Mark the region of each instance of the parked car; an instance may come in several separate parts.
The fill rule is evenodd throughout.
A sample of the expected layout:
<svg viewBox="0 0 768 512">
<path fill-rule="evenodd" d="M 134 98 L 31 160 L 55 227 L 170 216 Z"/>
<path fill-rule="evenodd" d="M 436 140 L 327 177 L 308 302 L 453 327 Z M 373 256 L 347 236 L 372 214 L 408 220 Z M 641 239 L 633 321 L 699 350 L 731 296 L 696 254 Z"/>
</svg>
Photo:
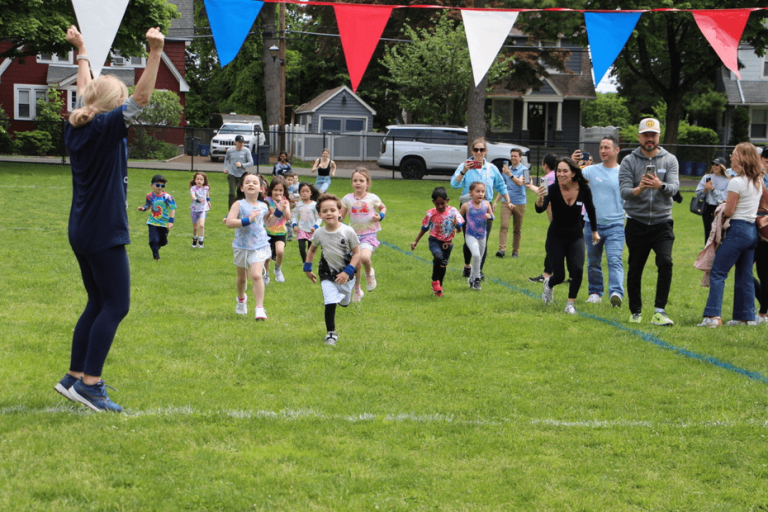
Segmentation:
<svg viewBox="0 0 768 512">
<path fill-rule="evenodd" d="M 420 179 L 425 175 L 452 175 L 460 163 L 467 158 L 468 138 L 467 129 L 460 127 L 419 125 L 393 125 L 387 127 L 388 131 L 382 142 L 381 154 L 377 161 L 377 165 L 382 168 L 398 170 L 404 179 Z M 487 142 L 488 151 L 485 157 L 500 169 L 504 161 L 508 161 L 511 149 L 520 149 L 523 153 L 522 163 L 528 167 L 528 148 L 512 144 Z"/>
<path fill-rule="evenodd" d="M 258 154 L 258 145 L 264 145 L 266 138 L 263 132 L 263 127 L 260 121 L 249 123 L 224 123 L 216 133 L 214 137 L 211 141 L 210 152 L 210 158 L 213 163 L 224 157 L 228 149 L 235 146 L 235 137 L 238 135 L 244 135 L 244 146 L 250 149 L 251 153 Z"/>
</svg>

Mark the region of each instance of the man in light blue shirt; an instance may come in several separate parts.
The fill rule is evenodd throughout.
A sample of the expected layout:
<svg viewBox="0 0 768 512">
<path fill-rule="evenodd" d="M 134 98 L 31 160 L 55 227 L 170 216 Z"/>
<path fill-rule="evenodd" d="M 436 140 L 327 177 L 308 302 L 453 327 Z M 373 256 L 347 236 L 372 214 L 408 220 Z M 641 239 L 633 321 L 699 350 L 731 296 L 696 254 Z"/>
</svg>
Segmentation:
<svg viewBox="0 0 768 512">
<path fill-rule="evenodd" d="M 606 136 L 601 141 L 599 151 L 602 163 L 586 167 L 581 171 L 588 180 L 596 207 L 597 225 L 600 240 L 598 244 L 592 245 L 592 227 L 585 215 L 585 240 L 588 258 L 589 303 L 600 303 L 604 292 L 604 283 L 601 265 L 602 255 L 604 248 L 608 265 L 610 302 L 613 307 L 620 307 L 623 301 L 624 289 L 624 271 L 622 259 L 625 238 L 623 201 L 620 194 L 619 177 L 620 165 L 616 162 L 620 150 L 618 140 L 612 136 Z"/>
<path fill-rule="evenodd" d="M 506 186 L 498 169 L 490 162 L 486 161 L 484 157 L 487 150 L 485 138 L 478 138 L 471 145 L 473 157 L 462 163 L 458 166 L 451 179 L 451 187 L 457 189 L 462 189 L 462 197 L 467 196 L 467 200 L 459 202 L 467 202 L 470 185 L 474 182 L 481 182 L 485 184 L 486 198 L 490 203 L 493 199 L 494 190 L 503 196 L 506 202 L 505 207 L 510 209 L 514 208 L 509 196 Z M 471 253 L 465 242 L 463 249 L 464 257 L 464 277 L 469 277 L 471 269 L 470 263 Z M 485 250 L 481 263 L 481 279 L 483 279 L 482 269 L 484 265 L 487 253 L 487 238 L 491 231 L 493 221 L 489 218 L 487 225 Z M 481 168 L 475 168 L 473 164 L 482 162 Z"/>
<path fill-rule="evenodd" d="M 499 248 L 495 256 L 501 258 L 505 256 L 510 217 L 513 219 L 513 234 L 512 257 L 517 259 L 520 245 L 522 225 L 527 203 L 525 173 L 529 169 L 521 163 L 523 152 L 519 149 L 511 149 L 509 164 L 505 163 L 501 171 L 502 177 L 509 193 L 510 202 L 514 205 L 514 209 L 503 207 L 500 211 L 501 222 L 499 240 Z M 501 194 L 497 194 L 493 204 L 495 211 Z M 507 206 L 507 202 L 505 200 L 503 206 Z"/>
</svg>

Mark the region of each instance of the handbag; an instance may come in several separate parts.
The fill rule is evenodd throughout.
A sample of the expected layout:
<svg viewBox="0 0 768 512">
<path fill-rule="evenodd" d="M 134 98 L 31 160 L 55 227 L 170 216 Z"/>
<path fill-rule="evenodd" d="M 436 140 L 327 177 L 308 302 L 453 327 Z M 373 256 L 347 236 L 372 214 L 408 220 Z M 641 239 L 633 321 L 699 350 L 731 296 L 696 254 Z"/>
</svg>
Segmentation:
<svg viewBox="0 0 768 512">
<path fill-rule="evenodd" d="M 695 195 L 691 198 L 690 207 L 690 212 L 699 215 L 703 215 L 705 204 L 705 199 L 700 199 Z"/>
</svg>

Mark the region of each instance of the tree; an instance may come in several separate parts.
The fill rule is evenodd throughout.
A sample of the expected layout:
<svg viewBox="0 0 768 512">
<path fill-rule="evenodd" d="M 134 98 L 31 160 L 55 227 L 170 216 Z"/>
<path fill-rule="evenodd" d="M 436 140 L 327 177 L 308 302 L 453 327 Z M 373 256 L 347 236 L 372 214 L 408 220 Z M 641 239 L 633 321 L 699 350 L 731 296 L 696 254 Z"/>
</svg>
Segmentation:
<svg viewBox="0 0 768 512">
<path fill-rule="evenodd" d="M 167 159 L 177 155 L 177 147 L 163 141 L 163 126 L 175 127 L 180 124 L 183 109 L 178 95 L 171 91 L 163 90 L 153 90 L 149 102 L 136 119 L 138 124 L 143 126 L 137 126 L 134 131 L 134 136 L 131 141 L 130 153 L 133 158 L 154 158 Z M 131 87 L 128 91 L 132 94 L 136 87 Z"/>
<path fill-rule="evenodd" d="M 65 54 L 73 49 L 66 39 L 66 31 L 70 25 L 78 23 L 70 0 L 0 0 L 0 25 L 2 29 L 3 39 L 11 43 L 10 47 L 0 54 L 0 59 L 8 57 L 21 57 L 45 53 Z M 162 0 L 132 0 L 129 6 L 129 11 L 123 19 L 112 47 L 118 50 L 124 55 L 141 56 L 146 54 L 144 46 L 146 41 L 144 35 L 149 27 L 159 27 L 166 33 L 172 20 L 181 16 L 174 5 Z"/>
<path fill-rule="evenodd" d="M 597 99 L 583 102 L 582 117 L 582 124 L 584 127 L 599 126 L 615 126 L 619 127 L 632 123 L 632 118 L 630 112 L 626 105 L 626 100 L 620 97 L 615 93 L 597 93 Z"/>
<path fill-rule="evenodd" d="M 63 151 L 63 115 L 65 103 L 62 93 L 54 89 L 48 89 L 45 96 L 37 101 L 36 125 L 36 129 L 49 133 L 52 149 L 61 148 Z"/>
<path fill-rule="evenodd" d="M 675 144 L 678 140 L 679 123 L 684 117 L 684 96 L 701 82 L 713 80 L 722 65 L 720 59 L 701 33 L 690 12 L 657 12 L 643 14 L 619 57 L 614 64 L 619 83 L 619 93 L 623 96 L 636 96 L 639 91 L 662 99 L 667 104 L 664 143 Z M 583 16 L 574 14 L 561 15 L 555 23 L 550 17 L 554 12 L 540 17 L 526 16 L 527 26 L 539 33 L 552 37 L 558 33 L 573 33 L 582 44 L 587 45 Z M 682 9 L 714 9 L 760 7 L 764 5 L 764 0 L 690 0 L 686 2 L 663 0 L 657 7 L 674 7 Z M 768 15 L 768 11 L 761 10 L 752 12 L 741 40 L 753 46 L 759 55 L 763 54 L 768 38 L 768 29 L 763 24 Z M 573 1 L 558 0 L 562 6 L 594 10 L 645 9 L 649 7 L 647 0 L 586 0 L 577 6 Z M 637 113 L 642 109 L 632 109 Z"/>
</svg>

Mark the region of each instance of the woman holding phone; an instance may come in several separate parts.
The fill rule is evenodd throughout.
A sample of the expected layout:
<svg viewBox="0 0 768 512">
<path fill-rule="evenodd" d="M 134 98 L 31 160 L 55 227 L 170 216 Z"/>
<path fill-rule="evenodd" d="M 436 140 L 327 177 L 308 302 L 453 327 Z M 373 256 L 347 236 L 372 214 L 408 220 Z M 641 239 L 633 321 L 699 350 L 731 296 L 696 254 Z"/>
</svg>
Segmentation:
<svg viewBox="0 0 768 512">
<path fill-rule="evenodd" d="M 507 188 L 501 174 L 496 166 L 484 158 L 487 151 L 486 139 L 482 137 L 474 140 L 470 147 L 472 156 L 458 166 L 451 179 L 451 187 L 462 190 L 460 201 L 461 205 L 470 201 L 469 193 L 471 184 L 476 181 L 485 184 L 486 200 L 492 202 L 494 191 L 498 192 L 505 200 L 505 207 L 511 210 L 515 208 L 510 199 Z M 471 270 L 471 252 L 465 242 L 463 249 L 464 257 L 464 277 L 469 278 Z M 487 254 L 487 238 L 491 230 L 493 222 L 491 218 L 487 222 L 485 251 L 482 257 L 480 279 L 485 279 L 482 270 Z"/>
<path fill-rule="evenodd" d="M 714 328 L 722 325 L 721 312 L 725 281 L 731 268 L 735 266 L 733 310 L 733 319 L 725 325 L 744 325 L 755 320 L 754 294 L 754 284 L 752 272 L 754 253 L 758 243 L 758 237 L 755 221 L 763 186 L 761 176 L 761 162 L 755 146 L 749 143 L 739 143 L 732 153 L 732 168 L 736 175 L 728 182 L 728 192 L 724 214 L 730 221 L 730 226 L 715 255 L 710 274 L 710 289 L 702 321 L 698 326 Z"/>
<path fill-rule="evenodd" d="M 726 201 L 729 179 L 730 179 L 726 174 L 726 167 L 724 158 L 719 157 L 714 159 L 709 173 L 703 176 L 695 191 L 697 198 L 706 200 L 702 213 L 706 244 L 709 238 L 715 210 L 719 204 Z"/>
</svg>

